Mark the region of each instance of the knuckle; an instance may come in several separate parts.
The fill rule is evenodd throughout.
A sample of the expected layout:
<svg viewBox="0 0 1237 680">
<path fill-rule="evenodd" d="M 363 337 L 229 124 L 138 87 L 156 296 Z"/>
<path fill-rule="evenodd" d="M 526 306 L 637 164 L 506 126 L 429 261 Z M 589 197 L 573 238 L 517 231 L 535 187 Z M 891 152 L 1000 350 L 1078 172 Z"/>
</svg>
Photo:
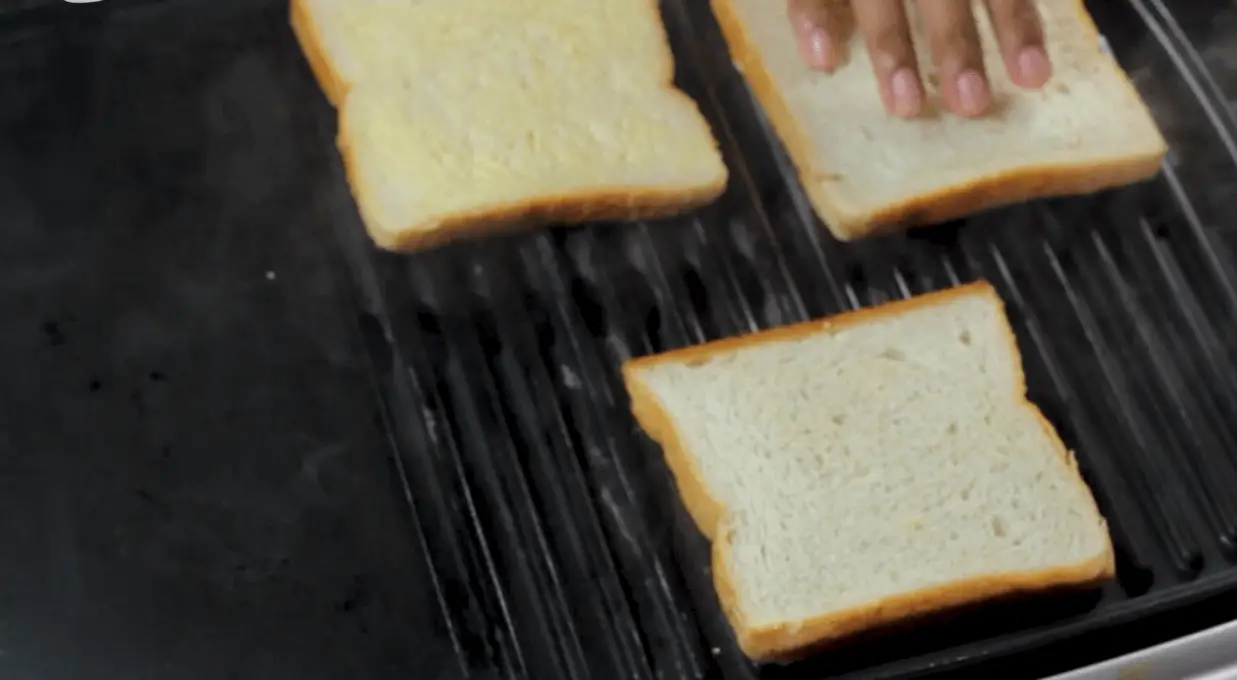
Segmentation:
<svg viewBox="0 0 1237 680">
<path fill-rule="evenodd" d="M 935 61 L 942 66 L 959 67 L 973 64 L 981 58 L 982 50 L 972 14 L 953 13 L 930 25 L 928 33 L 929 44 Z"/>
<path fill-rule="evenodd" d="M 932 51 L 936 61 L 941 64 L 954 65 L 960 65 L 972 61 L 978 52 L 978 46 L 972 44 L 971 38 L 961 31 L 954 29 L 943 29 L 932 41 Z"/>
<path fill-rule="evenodd" d="M 1021 43 L 1042 41 L 1042 29 L 1037 9 L 1033 0 L 990 0 L 990 11 L 997 31 L 1005 35 L 1011 36 Z"/>
<path fill-rule="evenodd" d="M 910 39 L 897 25 L 885 25 L 877 28 L 871 33 L 870 42 L 873 49 L 889 57 L 901 60 L 912 52 Z"/>
<path fill-rule="evenodd" d="M 1029 41 L 1041 42 L 1043 38 L 1042 27 L 1036 5 L 1030 0 L 1017 0 L 1014 15 L 1011 21 L 1016 31 Z"/>
</svg>

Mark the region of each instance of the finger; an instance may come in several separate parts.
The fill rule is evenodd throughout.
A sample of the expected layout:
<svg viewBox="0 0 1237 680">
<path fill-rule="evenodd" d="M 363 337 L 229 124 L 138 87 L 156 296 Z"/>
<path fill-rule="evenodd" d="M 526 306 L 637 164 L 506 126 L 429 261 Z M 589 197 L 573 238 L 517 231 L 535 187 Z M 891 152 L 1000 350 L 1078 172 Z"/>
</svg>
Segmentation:
<svg viewBox="0 0 1237 680">
<path fill-rule="evenodd" d="M 970 0 L 919 0 L 920 12 L 944 100 L 949 108 L 958 115 L 970 117 L 981 115 L 987 110 L 991 102 L 991 93 L 984 70 L 982 49 Z"/>
<path fill-rule="evenodd" d="M 831 72 L 840 66 L 844 58 L 845 42 L 837 29 L 835 17 L 830 11 L 827 0 L 788 0 L 788 14 L 793 27 L 802 57 L 811 67 Z"/>
<path fill-rule="evenodd" d="M 886 109 L 892 114 L 903 117 L 917 116 L 921 110 L 924 97 L 908 20 L 902 0 L 857 0 L 853 5 L 856 22 L 862 32 L 878 82 L 879 90 Z"/>
<path fill-rule="evenodd" d="M 1011 79 L 1015 84 L 1028 88 L 1040 88 L 1051 78 L 1052 67 L 1045 48 L 1043 28 L 1034 0 L 988 0 L 987 9 L 1000 46 L 1005 65 Z"/>
</svg>

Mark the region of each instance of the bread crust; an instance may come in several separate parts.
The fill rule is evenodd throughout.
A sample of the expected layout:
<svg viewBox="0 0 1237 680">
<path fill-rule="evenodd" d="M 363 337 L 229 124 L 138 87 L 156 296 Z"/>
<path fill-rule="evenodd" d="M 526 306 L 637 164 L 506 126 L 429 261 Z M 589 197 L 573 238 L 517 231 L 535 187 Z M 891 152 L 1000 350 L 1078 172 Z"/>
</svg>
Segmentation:
<svg viewBox="0 0 1237 680">
<path fill-rule="evenodd" d="M 856 325 L 971 296 L 985 296 L 1004 308 L 1004 303 L 990 283 L 978 282 L 830 317 L 688 347 L 625 362 L 621 370 L 636 420 L 650 437 L 661 446 L 684 504 L 701 532 L 712 542 L 711 557 L 714 584 L 722 607 L 744 653 L 755 660 L 786 659 L 823 644 L 831 643 L 847 636 L 926 615 L 1013 594 L 1092 585 L 1115 576 L 1115 555 L 1105 522 L 1073 456 L 1039 408 L 1027 398 L 1021 355 L 1013 329 L 1005 322 L 1008 343 L 1019 380 L 1015 388 L 1020 405 L 1032 411 L 1087 498 L 1107 540 L 1101 554 L 1077 564 L 1046 569 L 996 573 L 899 594 L 854 607 L 797 621 L 786 621 L 771 625 L 756 625 L 745 620 L 727 559 L 730 544 L 727 532 L 726 508 L 710 491 L 697 462 L 688 451 L 668 409 L 639 376 L 644 369 L 662 363 L 702 362 L 746 347 L 821 333 L 834 333 Z"/>
<path fill-rule="evenodd" d="M 1157 174 L 1167 150 L 1162 139 L 1155 150 L 1105 162 L 1058 163 L 1024 166 L 982 176 L 896 202 L 871 212 L 849 205 L 844 194 L 837 189 L 836 175 L 816 155 L 809 135 L 803 129 L 766 68 L 763 57 L 729 0 L 711 0 L 711 6 L 732 56 L 782 142 L 797 171 L 810 203 L 835 237 L 843 242 L 918 226 L 937 224 L 993 208 L 1039 198 L 1084 194 L 1140 181 Z M 1099 32 L 1082 2 L 1075 0 L 1081 21 L 1098 43 Z M 1135 98 L 1138 93 L 1123 72 L 1116 73 Z"/>
<path fill-rule="evenodd" d="M 397 252 L 411 252 L 430 248 L 457 239 L 512 231 L 542 224 L 640 220 L 668 217 L 695 209 L 712 202 L 724 192 L 728 181 L 728 169 L 721 162 L 719 174 L 706 184 L 675 186 L 606 186 L 565 193 L 536 196 L 524 200 L 488 205 L 394 231 L 378 228 L 376 220 L 366 213 L 368 189 L 356 178 L 354 148 L 346 133 L 347 95 L 352 86 L 334 67 L 325 50 L 320 31 L 305 0 L 290 0 L 290 20 L 295 35 L 324 94 L 339 112 L 340 120 L 336 143 L 343 157 L 348 183 L 371 239 L 381 248 Z M 674 62 L 656 0 L 645 0 L 646 9 L 651 12 L 662 32 L 662 67 L 658 76 L 666 91 L 688 103 L 699 113 L 698 104 L 674 85 Z M 701 124 L 708 124 L 701 115 Z"/>
<path fill-rule="evenodd" d="M 337 108 L 342 104 L 350 86 L 334 68 L 325 54 L 321 33 L 307 5 L 307 0 L 290 0 L 290 21 L 292 29 L 318 83 L 330 103 Z"/>
</svg>

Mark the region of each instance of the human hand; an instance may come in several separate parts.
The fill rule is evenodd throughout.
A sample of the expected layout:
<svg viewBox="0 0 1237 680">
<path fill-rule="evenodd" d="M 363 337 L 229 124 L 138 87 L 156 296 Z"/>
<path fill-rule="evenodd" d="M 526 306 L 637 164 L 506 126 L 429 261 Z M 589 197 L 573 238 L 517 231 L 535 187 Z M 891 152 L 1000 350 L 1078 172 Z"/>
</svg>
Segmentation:
<svg viewBox="0 0 1237 680">
<path fill-rule="evenodd" d="M 911 118 L 920 114 L 925 95 L 913 45 L 905 0 L 788 0 L 788 11 L 804 58 L 812 67 L 831 72 L 844 61 L 850 30 L 856 28 L 862 33 L 873 64 L 881 98 L 890 114 Z M 971 0 L 915 0 L 944 104 L 954 113 L 968 117 L 982 115 L 990 106 L 992 97 L 983 62 L 983 56 Z M 984 0 L 1010 79 L 1019 86 L 1035 89 L 1044 85 L 1051 75 L 1051 64 L 1045 50 L 1043 31 L 1034 0 Z"/>
</svg>

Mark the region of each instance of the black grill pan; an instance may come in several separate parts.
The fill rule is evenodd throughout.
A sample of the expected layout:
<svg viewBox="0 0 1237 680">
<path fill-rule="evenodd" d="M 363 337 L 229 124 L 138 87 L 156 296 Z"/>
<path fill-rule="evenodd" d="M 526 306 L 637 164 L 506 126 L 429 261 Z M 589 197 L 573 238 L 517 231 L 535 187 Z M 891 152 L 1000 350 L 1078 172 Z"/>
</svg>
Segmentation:
<svg viewBox="0 0 1237 680">
<path fill-rule="evenodd" d="M 445 678 L 900 678 L 969 671 L 983 678 L 1049 672 L 1222 617 L 1237 599 L 1237 167 L 1237 4 L 1132 0 L 1088 3 L 1097 22 L 1154 112 L 1173 150 L 1153 182 L 1088 198 L 1036 202 L 917 232 L 841 246 L 813 218 L 785 156 L 728 57 L 706 2 L 663 0 L 680 83 L 709 116 L 732 173 L 722 200 L 685 218 L 663 222 L 591 225 L 460 243 L 409 257 L 376 252 L 360 229 L 333 145 L 334 118 L 298 54 L 281 0 L 105 1 L 96 6 L 54 7 L 46 3 L 0 15 L 0 47 L 29 60 L 49 49 L 83 49 L 144 84 L 132 97 L 214 98 L 213 77 L 243 67 L 263 74 L 264 90 L 233 88 L 217 115 L 260 118 L 288 137 L 280 145 L 253 139 L 253 178 L 266 175 L 305 195 L 302 206 L 267 207 L 250 228 L 287 230 L 281 219 L 303 219 L 300 238 L 329 245 L 316 274 L 348 289 L 344 324 L 362 339 L 389 448 L 391 473 L 413 521 L 374 517 L 423 550 L 428 570 L 419 580 L 440 610 L 430 632 L 405 644 L 441 649 Z M 994 283 L 1006 301 L 1025 356 L 1031 395 L 1059 428 L 1109 520 L 1118 552 L 1118 579 L 1102 589 L 983 608 L 784 666 L 755 667 L 740 656 L 719 613 L 708 570 L 707 546 L 681 508 L 659 453 L 634 425 L 616 369 L 622 359 L 940 289 L 981 277 Z M 204 206 L 228 204 L 225 194 L 245 187 L 196 186 Z"/>
<path fill-rule="evenodd" d="M 357 242 L 351 248 L 353 272 L 371 282 L 370 304 L 392 365 L 384 385 L 394 417 L 407 419 L 400 449 L 422 521 L 440 527 L 441 552 L 461 559 L 437 565 L 444 581 L 469 584 L 465 610 L 485 610 L 489 638 L 470 660 L 531 677 L 703 677 L 716 673 L 733 678 L 904 677 L 1043 645 L 1236 587 L 1237 469 L 1234 261 L 1227 231 L 1237 222 L 1237 127 L 1228 100 L 1237 93 L 1233 9 L 1132 0 L 1091 6 L 1101 28 L 1154 111 L 1173 149 L 1162 176 L 1150 184 L 1089 198 L 1036 203 L 921 232 L 844 246 L 829 238 L 812 217 L 786 157 L 733 68 L 705 3 L 665 2 L 662 6 L 678 61 L 678 81 L 706 109 L 732 169 L 731 189 L 719 203 L 675 222 L 599 226 L 465 245 L 410 259 L 375 254 Z M 1060 427 L 1110 521 L 1119 553 L 1119 579 L 1101 591 L 995 608 L 791 666 L 756 668 L 741 660 L 720 618 L 708 574 L 707 548 L 679 507 L 658 452 L 635 430 L 615 368 L 622 359 L 937 289 L 982 277 L 993 281 L 1007 301 L 1027 360 L 1031 393 Z M 432 497 L 443 490 L 465 499 L 453 508 Z"/>
</svg>

